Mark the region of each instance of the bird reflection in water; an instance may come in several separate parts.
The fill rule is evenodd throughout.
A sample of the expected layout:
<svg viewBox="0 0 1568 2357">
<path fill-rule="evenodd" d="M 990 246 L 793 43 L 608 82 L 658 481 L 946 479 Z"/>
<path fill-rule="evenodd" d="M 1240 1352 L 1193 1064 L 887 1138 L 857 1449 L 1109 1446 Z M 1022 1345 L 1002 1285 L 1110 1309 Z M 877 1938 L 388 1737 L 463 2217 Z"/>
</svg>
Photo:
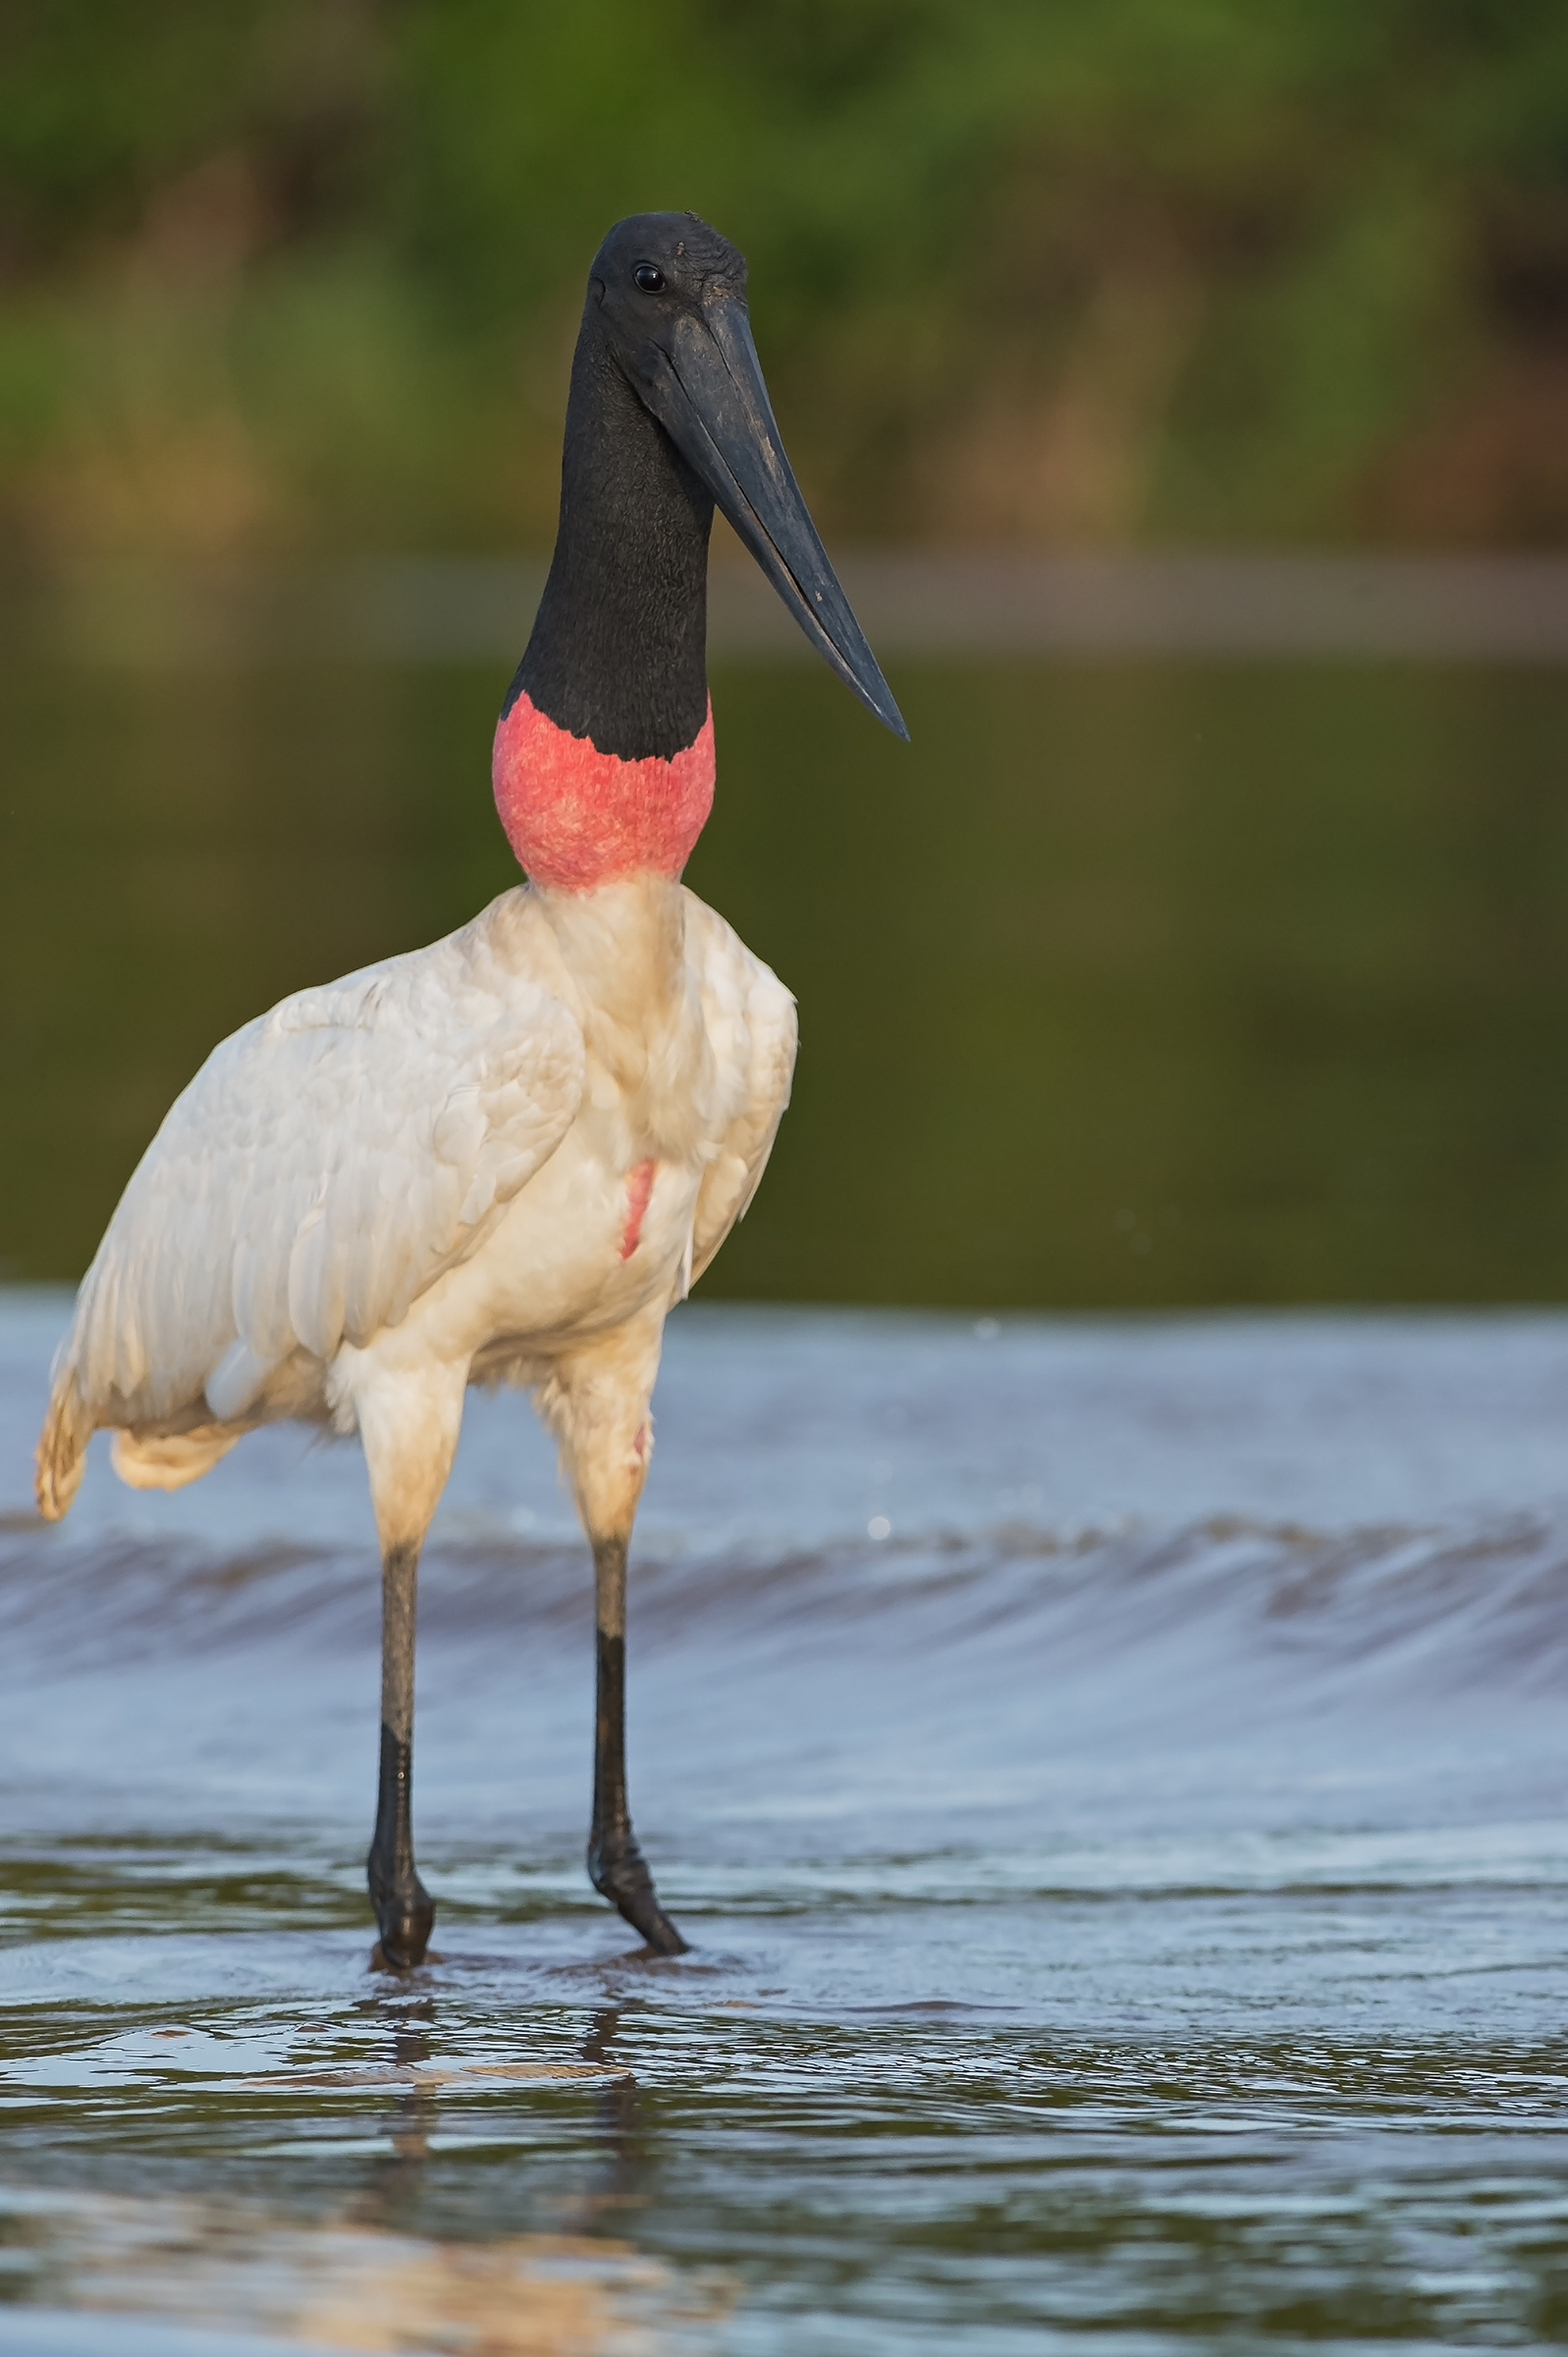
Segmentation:
<svg viewBox="0 0 1568 2357">
<path fill-rule="evenodd" d="M 414 2231 L 437 2109 L 438 2089 L 420 2075 L 431 2063 L 435 2050 L 436 2004 L 429 1995 L 399 2004 L 392 2015 L 390 2063 L 401 2076 L 390 2109 L 388 2128 L 390 2151 L 377 2165 L 372 2182 L 351 2213 L 358 2223 L 397 2232 Z M 371 2001 L 380 2011 L 383 2000 Z"/>
<path fill-rule="evenodd" d="M 624 2008 L 612 2002 L 591 2014 L 580 2048 L 581 2062 L 607 2075 L 582 2087 L 592 2106 L 592 2129 L 584 2141 L 592 2163 L 583 2182 L 548 2205 L 554 2231 L 599 2237 L 610 2216 L 644 2206 L 652 2165 L 640 2111 L 640 2089 L 615 2051 Z M 355 2223 L 399 2234 L 418 2232 L 443 2084 L 433 2068 L 439 2047 L 436 1999 L 427 1995 L 396 2006 L 390 2022 L 390 2064 L 400 2079 L 385 2117 L 388 2148 L 369 2185 L 350 2213 Z"/>
<path fill-rule="evenodd" d="M 594 2232 L 594 2220 L 607 2212 L 621 2212 L 643 2206 L 651 2165 L 639 2124 L 640 2091 L 634 2076 L 627 2071 L 601 2083 L 594 2094 L 598 2139 L 597 2170 L 580 2200 L 578 2221 L 583 2232 Z M 622 2025 L 622 2006 L 611 2003 L 593 2014 L 581 2051 L 585 2061 L 612 2068 L 618 2063 L 613 2045 Z"/>
</svg>

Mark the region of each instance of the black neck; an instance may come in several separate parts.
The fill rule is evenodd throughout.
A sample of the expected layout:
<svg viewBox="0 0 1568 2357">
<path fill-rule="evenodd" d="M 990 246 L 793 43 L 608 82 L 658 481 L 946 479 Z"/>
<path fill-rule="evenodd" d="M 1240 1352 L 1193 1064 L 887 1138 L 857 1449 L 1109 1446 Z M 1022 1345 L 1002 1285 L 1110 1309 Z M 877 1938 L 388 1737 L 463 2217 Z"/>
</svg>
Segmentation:
<svg viewBox="0 0 1568 2357">
<path fill-rule="evenodd" d="M 503 708 L 509 711 L 521 690 L 555 724 L 620 758 L 670 757 L 695 740 L 707 715 L 705 661 L 707 557 L 714 503 L 703 486 L 636 395 L 605 345 L 591 293 L 573 362 L 566 425 L 560 524 L 550 574 L 528 644 Z"/>
</svg>

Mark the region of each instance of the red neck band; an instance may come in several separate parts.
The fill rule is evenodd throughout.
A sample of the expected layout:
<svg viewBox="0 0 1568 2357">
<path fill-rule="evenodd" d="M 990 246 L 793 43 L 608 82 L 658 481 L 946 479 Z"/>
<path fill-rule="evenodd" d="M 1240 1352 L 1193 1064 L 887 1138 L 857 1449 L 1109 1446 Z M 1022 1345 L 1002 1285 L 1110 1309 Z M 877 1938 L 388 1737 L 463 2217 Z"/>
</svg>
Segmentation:
<svg viewBox="0 0 1568 2357">
<path fill-rule="evenodd" d="M 518 861 L 537 884 L 580 892 L 637 871 L 677 878 L 709 814 L 714 793 L 715 761 L 711 704 L 698 738 L 672 758 L 623 759 L 599 751 L 588 739 L 574 737 L 547 718 L 522 691 L 498 725 L 493 748 L 493 785 L 498 813 Z"/>
</svg>

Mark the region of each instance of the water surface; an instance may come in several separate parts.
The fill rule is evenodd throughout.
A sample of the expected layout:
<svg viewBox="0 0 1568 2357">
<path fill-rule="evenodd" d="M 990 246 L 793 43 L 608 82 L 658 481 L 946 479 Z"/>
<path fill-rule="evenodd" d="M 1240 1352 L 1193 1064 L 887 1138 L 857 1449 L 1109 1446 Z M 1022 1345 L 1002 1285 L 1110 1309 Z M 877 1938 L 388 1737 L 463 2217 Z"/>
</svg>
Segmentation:
<svg viewBox="0 0 1568 2357">
<path fill-rule="evenodd" d="M 819 667 L 717 672 L 718 802 L 689 877 L 799 994 L 803 1047 L 795 1097 L 766 1188 L 706 1284 L 730 1297 L 1092 1307 L 1293 1302 L 1568 1299 L 1568 672 L 1379 664 L 987 663 L 890 664 L 913 741 L 897 744 Z M 0 661 L 0 1252 L 15 1277 L 75 1280 L 165 1107 L 214 1042 L 285 993 L 439 936 L 516 879 L 488 795 L 489 737 L 510 665 L 253 664 L 123 669 Z"/>
<path fill-rule="evenodd" d="M 475 1397 L 423 1573 L 416 1814 L 441 1960 L 404 1983 L 371 1974 L 361 1862 L 373 1793 L 377 1579 L 358 1452 L 256 1435 L 196 1488 L 167 1500 L 119 1490 L 97 1453 L 73 1517 L 51 1532 L 27 1519 L 24 1467 L 65 1297 L 14 1292 L 0 1311 L 0 1678 L 5 1690 L 0 1869 L 0 2349 L 207 2350 L 240 2329 L 310 2345 L 428 2349 L 897 2353 L 1555 2345 L 1568 2337 L 1568 2043 L 1562 2034 L 1568 1852 L 1568 1318 L 1539 1315 L 1037 1321 L 690 1307 L 673 1321 L 630 1607 L 633 1806 L 692 1955 L 650 1963 L 585 1886 L 592 1615 L 585 1554 L 522 1400 Z"/>
</svg>

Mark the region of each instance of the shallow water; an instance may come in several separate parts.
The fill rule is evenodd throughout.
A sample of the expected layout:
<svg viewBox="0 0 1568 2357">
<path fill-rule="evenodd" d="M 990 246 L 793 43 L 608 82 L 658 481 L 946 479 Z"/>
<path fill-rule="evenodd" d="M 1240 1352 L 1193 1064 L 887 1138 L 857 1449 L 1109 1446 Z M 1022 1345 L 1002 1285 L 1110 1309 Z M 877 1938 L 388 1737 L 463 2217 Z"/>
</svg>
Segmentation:
<svg viewBox="0 0 1568 2357">
<path fill-rule="evenodd" d="M 6 1722 L 0 1849 L 0 2350 L 220 2350 L 239 2331 L 338 2347 L 508 2351 L 972 2352 L 1544 2345 L 1568 2339 L 1568 2052 L 1561 2001 L 1568 1867 L 1568 1318 L 1541 1315 L 1048 1322 L 690 1307 L 673 1321 L 630 1606 L 633 1806 L 692 1956 L 648 1963 L 585 1885 L 591 1604 L 585 1555 L 523 1401 L 476 1396 L 423 1574 L 416 1814 L 441 1960 L 404 1984 L 371 1973 L 361 1864 L 373 1795 L 377 1581 L 358 1453 L 266 1433 L 180 1497 L 133 1497 L 96 1457 L 70 1522 L 45 1532 L 26 1514 L 25 1460 L 65 1296 L 18 1292 L 0 1310 L 0 1667 Z"/>
</svg>

